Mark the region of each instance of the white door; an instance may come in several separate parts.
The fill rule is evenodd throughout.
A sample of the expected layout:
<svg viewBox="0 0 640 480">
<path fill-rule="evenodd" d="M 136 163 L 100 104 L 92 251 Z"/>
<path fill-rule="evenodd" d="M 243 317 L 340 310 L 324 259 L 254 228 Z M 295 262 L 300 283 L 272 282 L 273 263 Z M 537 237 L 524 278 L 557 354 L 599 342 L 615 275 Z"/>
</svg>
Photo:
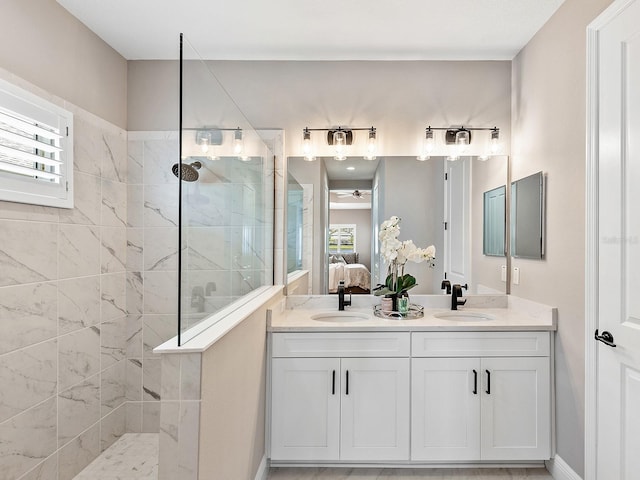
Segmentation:
<svg viewBox="0 0 640 480">
<path fill-rule="evenodd" d="M 455 161 L 445 161 L 446 178 L 445 183 L 445 271 L 451 284 L 466 285 L 471 277 L 470 272 L 471 265 L 470 258 L 470 179 L 471 157 L 461 157 Z"/>
<path fill-rule="evenodd" d="M 597 326 L 600 335 L 606 335 L 614 347 L 602 342 L 597 342 L 597 435 L 596 471 L 598 480 L 630 480 L 639 478 L 640 472 L 640 125 L 640 1 L 614 3 L 608 13 L 608 20 L 598 31 L 599 82 L 598 183 L 599 198 L 598 213 L 598 279 Z"/>
<path fill-rule="evenodd" d="M 342 389 L 341 448 L 340 459 L 352 461 L 389 461 L 409 459 L 409 388 L 409 358 L 342 358 Z"/>
<path fill-rule="evenodd" d="M 338 460 L 339 456 L 340 390 L 340 359 L 332 358 L 274 358 L 272 362 L 272 393 L 271 460 Z"/>
<path fill-rule="evenodd" d="M 482 429 L 481 440 L 481 460 L 545 460 L 550 458 L 550 377 L 548 357 L 501 357 L 501 358 L 481 358 L 482 381 L 481 420 Z"/>
<path fill-rule="evenodd" d="M 413 358 L 412 363 L 412 406 L 411 461 L 456 461 L 460 460 L 475 461 L 480 460 L 480 360 L 476 358 Z"/>
</svg>

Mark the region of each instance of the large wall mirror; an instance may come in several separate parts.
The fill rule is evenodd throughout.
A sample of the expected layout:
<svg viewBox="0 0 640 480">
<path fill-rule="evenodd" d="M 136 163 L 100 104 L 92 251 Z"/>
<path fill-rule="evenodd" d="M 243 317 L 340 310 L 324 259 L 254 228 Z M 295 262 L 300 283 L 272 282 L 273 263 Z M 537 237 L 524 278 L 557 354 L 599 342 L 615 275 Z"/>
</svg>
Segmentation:
<svg viewBox="0 0 640 480">
<path fill-rule="evenodd" d="M 484 213 L 484 192 L 508 186 L 508 156 L 494 156 L 485 160 L 472 156 L 463 156 L 454 161 L 442 156 L 435 156 L 420 162 L 414 157 L 380 157 L 372 162 L 361 157 L 351 157 L 344 161 L 337 161 L 331 157 L 320 157 L 310 163 L 302 157 L 288 157 L 289 187 L 294 193 L 290 200 L 303 191 L 302 210 L 291 206 L 287 218 L 287 248 L 295 248 L 300 254 L 300 261 L 288 263 L 308 271 L 309 294 L 333 294 L 338 279 L 344 279 L 353 292 L 366 294 L 386 277 L 387 267 L 380 259 L 378 232 L 380 223 L 394 214 L 402 218 L 400 240 L 412 240 L 419 247 L 434 245 L 436 249 L 435 268 L 430 268 L 425 264 L 408 263 L 405 270 L 417 278 L 418 286 L 411 291 L 415 294 L 441 294 L 441 281 L 446 277 L 453 283 L 468 284 L 468 294 L 507 293 L 506 283 L 501 280 L 502 265 L 506 265 L 506 257 L 487 254 L 483 251 Z"/>
</svg>

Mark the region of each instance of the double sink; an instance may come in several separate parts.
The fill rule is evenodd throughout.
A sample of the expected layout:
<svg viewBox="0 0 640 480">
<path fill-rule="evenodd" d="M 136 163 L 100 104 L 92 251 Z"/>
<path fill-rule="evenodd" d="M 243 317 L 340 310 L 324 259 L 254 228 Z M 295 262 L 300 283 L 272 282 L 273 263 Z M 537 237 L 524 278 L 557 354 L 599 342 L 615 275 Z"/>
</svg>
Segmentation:
<svg viewBox="0 0 640 480">
<path fill-rule="evenodd" d="M 346 323 L 357 322 L 371 319 L 372 317 L 366 313 L 343 311 L 337 311 L 333 312 L 324 312 L 312 315 L 310 318 L 316 321 L 334 323 Z M 485 321 L 495 320 L 496 317 L 488 313 L 465 311 L 460 311 L 453 310 L 434 313 L 433 317 L 446 320 L 462 322 Z"/>
</svg>

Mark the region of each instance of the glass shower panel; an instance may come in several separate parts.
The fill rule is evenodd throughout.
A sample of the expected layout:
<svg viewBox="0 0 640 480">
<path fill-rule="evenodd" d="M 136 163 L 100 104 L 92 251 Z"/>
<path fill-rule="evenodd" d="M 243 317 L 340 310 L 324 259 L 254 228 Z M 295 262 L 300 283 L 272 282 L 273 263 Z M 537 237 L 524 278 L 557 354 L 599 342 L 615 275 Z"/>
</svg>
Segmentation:
<svg viewBox="0 0 640 480">
<path fill-rule="evenodd" d="M 179 277 L 180 276 L 179 340 L 182 345 L 202 331 L 203 321 L 218 312 L 232 310 L 258 288 L 273 284 L 274 156 L 259 134 L 244 116 L 215 75 L 215 62 L 204 61 L 184 38 L 181 67 L 181 168 Z"/>
</svg>

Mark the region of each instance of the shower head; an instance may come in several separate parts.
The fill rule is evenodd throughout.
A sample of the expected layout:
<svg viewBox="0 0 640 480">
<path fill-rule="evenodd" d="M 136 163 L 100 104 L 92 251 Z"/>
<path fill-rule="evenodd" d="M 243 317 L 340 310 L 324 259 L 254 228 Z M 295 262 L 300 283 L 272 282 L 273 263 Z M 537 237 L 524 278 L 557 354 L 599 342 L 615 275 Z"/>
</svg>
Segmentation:
<svg viewBox="0 0 640 480">
<path fill-rule="evenodd" d="M 200 161 L 196 161 L 190 164 L 181 164 L 177 163 L 173 165 L 172 170 L 173 174 L 177 177 L 180 177 L 179 172 L 181 166 L 182 173 L 181 171 L 182 180 L 188 182 L 192 182 L 197 180 L 199 176 L 198 170 L 200 169 L 202 165 Z"/>
</svg>

